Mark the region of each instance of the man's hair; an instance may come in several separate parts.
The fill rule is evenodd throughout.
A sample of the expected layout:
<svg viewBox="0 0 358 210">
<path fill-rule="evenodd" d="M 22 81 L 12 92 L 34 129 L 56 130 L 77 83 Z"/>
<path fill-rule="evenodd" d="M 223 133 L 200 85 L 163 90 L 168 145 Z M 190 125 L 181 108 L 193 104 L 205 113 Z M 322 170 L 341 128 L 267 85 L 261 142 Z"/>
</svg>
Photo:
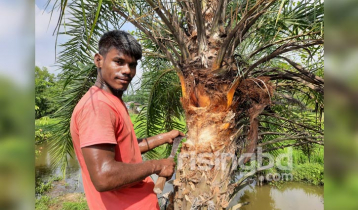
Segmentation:
<svg viewBox="0 0 358 210">
<path fill-rule="evenodd" d="M 128 33 L 124 31 L 118 30 L 112 30 L 114 31 L 105 32 L 107 33 L 103 34 L 99 41 L 99 52 L 102 56 L 106 56 L 109 51 L 113 48 L 118 49 L 116 50 L 120 51 L 125 54 L 135 58 L 137 60 L 141 59 L 142 55 L 142 51 L 141 46 L 133 36 Z"/>
</svg>

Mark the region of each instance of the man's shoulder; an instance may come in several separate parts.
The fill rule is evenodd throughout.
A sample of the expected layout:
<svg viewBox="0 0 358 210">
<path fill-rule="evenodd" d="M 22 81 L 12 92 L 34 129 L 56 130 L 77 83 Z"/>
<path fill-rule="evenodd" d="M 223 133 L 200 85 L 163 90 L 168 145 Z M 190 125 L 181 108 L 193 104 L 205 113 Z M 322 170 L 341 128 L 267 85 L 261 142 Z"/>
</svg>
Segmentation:
<svg viewBox="0 0 358 210">
<path fill-rule="evenodd" d="M 102 90 L 93 86 L 87 91 L 79 101 L 76 106 L 74 110 L 74 113 L 78 112 L 82 110 L 87 109 L 95 111 L 96 110 L 100 110 L 105 108 L 109 108 L 115 111 L 115 108 L 113 102 L 109 97 L 104 94 Z"/>
</svg>

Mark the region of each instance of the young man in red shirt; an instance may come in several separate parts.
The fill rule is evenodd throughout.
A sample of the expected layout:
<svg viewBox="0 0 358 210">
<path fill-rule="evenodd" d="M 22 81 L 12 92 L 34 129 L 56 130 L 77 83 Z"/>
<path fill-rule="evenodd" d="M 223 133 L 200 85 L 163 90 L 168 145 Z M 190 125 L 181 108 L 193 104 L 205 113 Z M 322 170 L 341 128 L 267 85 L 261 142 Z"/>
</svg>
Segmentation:
<svg viewBox="0 0 358 210">
<path fill-rule="evenodd" d="M 154 184 L 149 175 L 154 174 L 165 177 L 171 177 L 174 172 L 175 163 L 172 158 L 168 159 L 143 161 L 140 154 L 165 143 L 172 143 L 173 139 L 179 135 L 184 136 L 181 132 L 175 130 L 141 140 L 137 139 L 127 110 L 121 98 L 123 93 L 136 73 L 137 60 L 141 59 L 142 54 L 141 45 L 127 32 L 115 30 L 105 33 L 99 41 L 99 53 L 95 54 L 94 61 L 98 71 L 96 82 L 81 99 L 75 108 L 72 116 L 70 130 L 76 155 L 81 167 L 83 183 L 88 205 L 91 210 L 112 209 L 118 210 L 122 209 L 145 210 L 159 209 L 156 195 L 153 191 Z"/>
</svg>

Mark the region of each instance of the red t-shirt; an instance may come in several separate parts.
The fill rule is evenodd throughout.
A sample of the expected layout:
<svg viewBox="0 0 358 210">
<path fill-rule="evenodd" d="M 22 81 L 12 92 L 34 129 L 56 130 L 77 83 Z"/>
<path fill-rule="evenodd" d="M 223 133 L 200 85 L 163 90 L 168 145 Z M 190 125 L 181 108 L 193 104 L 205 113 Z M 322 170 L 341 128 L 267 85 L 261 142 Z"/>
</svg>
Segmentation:
<svg viewBox="0 0 358 210">
<path fill-rule="evenodd" d="M 115 160 L 126 163 L 138 163 L 142 162 L 141 154 L 131 121 L 123 101 L 93 85 L 89 90 L 82 98 L 76 106 L 72 115 L 70 129 L 75 152 L 81 168 L 84 189 L 88 205 L 91 210 L 109 210 L 134 209 L 132 210 L 145 209 L 150 210 L 159 208 L 156 194 L 153 192 L 154 184 L 151 178 L 147 177 L 143 180 L 133 186 L 117 190 L 102 192 L 98 192 L 95 188 L 90 178 L 82 153 L 81 148 L 92 145 L 105 143 L 110 144 L 115 144 Z"/>
</svg>

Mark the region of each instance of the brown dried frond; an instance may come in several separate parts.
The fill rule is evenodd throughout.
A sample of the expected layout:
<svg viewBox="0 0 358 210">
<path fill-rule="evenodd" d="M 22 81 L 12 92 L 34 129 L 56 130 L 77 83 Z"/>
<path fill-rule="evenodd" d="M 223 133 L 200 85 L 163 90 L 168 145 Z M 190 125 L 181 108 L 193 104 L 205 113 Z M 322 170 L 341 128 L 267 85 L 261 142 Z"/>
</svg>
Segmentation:
<svg viewBox="0 0 358 210">
<path fill-rule="evenodd" d="M 262 111 L 263 111 L 265 107 L 271 104 L 271 97 L 273 94 L 274 89 L 272 84 L 269 82 L 270 78 L 268 77 L 260 77 L 256 78 L 249 78 L 242 81 L 239 86 L 238 89 L 239 94 L 237 94 L 239 98 L 237 102 L 237 106 L 246 109 L 246 114 L 249 118 L 250 123 L 245 150 L 246 153 L 252 153 L 255 149 L 257 144 L 258 136 L 258 131 L 259 121 L 257 118 Z M 247 161 L 251 158 L 249 157 L 244 160 L 245 163 Z"/>
</svg>

